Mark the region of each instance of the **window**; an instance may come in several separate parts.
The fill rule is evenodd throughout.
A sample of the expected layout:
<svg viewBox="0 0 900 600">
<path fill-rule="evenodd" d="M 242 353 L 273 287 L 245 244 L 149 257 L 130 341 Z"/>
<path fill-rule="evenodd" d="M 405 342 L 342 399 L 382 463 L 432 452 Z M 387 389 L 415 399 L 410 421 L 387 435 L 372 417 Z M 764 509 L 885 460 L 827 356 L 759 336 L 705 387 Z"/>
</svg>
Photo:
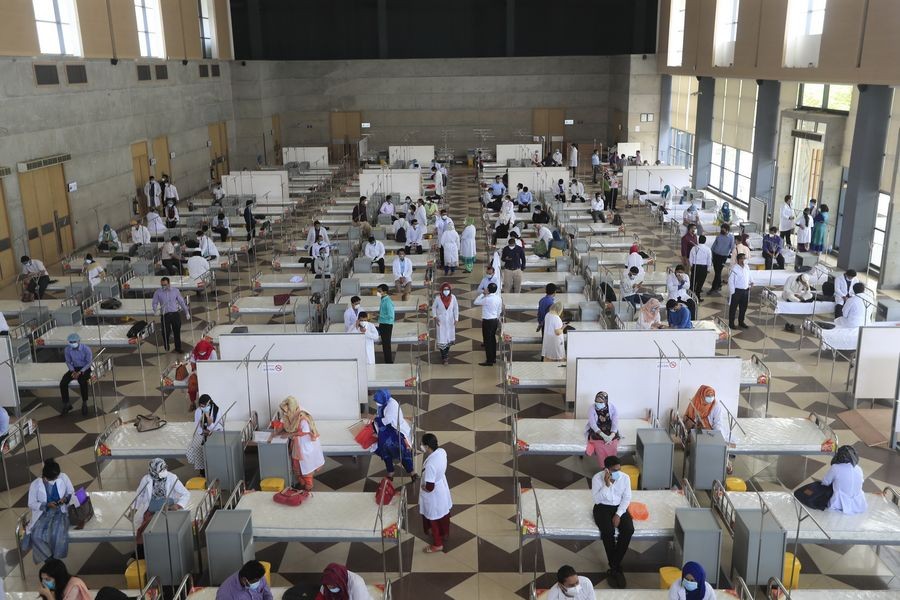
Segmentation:
<svg viewBox="0 0 900 600">
<path fill-rule="evenodd" d="M 806 83 L 802 83 L 799 90 L 798 107 L 803 108 L 813 108 L 845 113 L 849 113 L 851 105 L 853 89 L 853 85 L 841 85 Z"/>
<path fill-rule="evenodd" d="M 807 3 L 804 31 L 806 35 L 819 35 L 823 34 L 826 4 L 827 0 L 805 0 Z"/>
<path fill-rule="evenodd" d="M 709 186 L 725 196 L 730 198 L 739 206 L 747 207 L 750 199 L 750 178 L 753 156 L 750 152 L 713 142 L 710 182 Z"/>
<path fill-rule="evenodd" d="M 716 12 L 714 65 L 727 67 L 733 65 L 735 44 L 737 35 L 738 17 L 740 0 L 718 0 Z"/>
<path fill-rule="evenodd" d="M 669 66 L 682 66 L 686 4 L 686 0 L 672 0 L 671 7 L 669 29 L 667 64 Z"/>
<path fill-rule="evenodd" d="M 198 9 L 200 28 L 200 37 L 202 57 L 206 59 L 213 59 L 213 43 L 211 25 L 209 14 L 208 0 L 198 0 Z"/>
<path fill-rule="evenodd" d="M 167 65 L 163 64 L 156 64 L 155 67 L 155 78 L 158 80 L 168 80 L 168 74 Z"/>
<path fill-rule="evenodd" d="M 165 58 L 165 52 L 159 5 L 159 0 L 135 0 L 134 4 L 141 57 Z"/>
<path fill-rule="evenodd" d="M 70 55 L 81 56 L 81 50 L 80 36 L 74 0 L 33 0 L 36 25 L 41 54 Z"/>
<path fill-rule="evenodd" d="M 672 128 L 670 135 L 670 144 L 668 158 L 668 163 L 671 165 L 681 166 L 688 169 L 692 168 L 693 162 L 693 153 L 694 135 L 690 133 Z"/>
<path fill-rule="evenodd" d="M 886 193 L 880 191 L 878 201 L 875 226 L 873 234 L 872 245 L 870 260 L 872 265 L 877 268 L 881 268 L 884 249 L 885 234 L 887 227 L 891 197 Z"/>
<path fill-rule="evenodd" d="M 784 67 L 803 68 L 817 67 L 827 5 L 827 0 L 789 0 L 784 45 Z"/>
</svg>

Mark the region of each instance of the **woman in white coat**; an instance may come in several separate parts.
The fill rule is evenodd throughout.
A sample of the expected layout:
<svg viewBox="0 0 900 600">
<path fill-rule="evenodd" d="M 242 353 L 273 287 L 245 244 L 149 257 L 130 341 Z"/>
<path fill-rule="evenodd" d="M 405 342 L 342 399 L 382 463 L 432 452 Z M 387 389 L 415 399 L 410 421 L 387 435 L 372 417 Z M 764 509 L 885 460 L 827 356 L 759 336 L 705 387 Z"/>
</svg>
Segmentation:
<svg viewBox="0 0 900 600">
<path fill-rule="evenodd" d="M 355 573 L 348 570 L 346 566 L 336 563 L 329 563 L 322 573 L 322 583 L 318 595 L 324 600 L 373 600 L 362 577 Z"/>
<path fill-rule="evenodd" d="M 461 235 L 460 242 L 460 253 L 462 260 L 464 269 L 466 273 L 471 273 L 474 267 L 476 254 L 476 228 L 467 218 L 467 224 Z"/>
<path fill-rule="evenodd" d="M 165 461 L 161 458 L 154 458 L 149 462 L 148 473 L 142 477 L 137 488 L 137 493 L 133 504 L 134 508 L 133 522 L 137 529 L 137 545 L 143 546 L 143 534 L 144 530 L 150 522 L 154 514 L 162 510 L 186 510 L 190 501 L 190 494 L 175 474 L 169 472 Z"/>
<path fill-rule="evenodd" d="M 443 540 L 449 535 L 450 519 L 450 511 L 453 505 L 446 474 L 448 463 L 448 458 L 445 450 L 439 447 L 437 437 L 431 433 L 425 433 L 422 438 L 421 450 L 424 454 L 423 471 L 421 490 L 419 500 L 419 510 L 423 520 L 423 527 L 426 533 L 430 532 L 433 540 L 432 544 L 423 549 L 425 553 L 443 552 Z"/>
<path fill-rule="evenodd" d="M 435 320 L 436 330 L 436 344 L 441 353 L 442 364 L 448 364 L 450 347 L 455 341 L 456 333 L 456 324 L 459 319 L 459 308 L 456 296 L 452 294 L 452 289 L 449 283 L 444 282 L 441 286 L 438 294 L 435 298 L 432 307 L 432 313 Z"/>
<path fill-rule="evenodd" d="M 440 244 L 443 251 L 443 263 L 445 276 L 454 273 L 459 264 L 460 237 L 453 226 L 451 221 L 451 224 L 445 228 L 440 238 Z"/>
<path fill-rule="evenodd" d="M 28 506 L 31 511 L 31 519 L 26 528 L 26 539 L 22 541 L 25 549 L 30 546 L 35 564 L 41 563 L 50 558 L 66 558 L 68 551 L 68 538 L 69 520 L 67 512 L 68 504 L 75 492 L 70 479 L 62 473 L 59 465 L 53 458 L 45 460 L 42 471 L 42 476 L 31 483 L 28 495 Z"/>
<path fill-rule="evenodd" d="M 198 399 L 198 406 L 194 412 L 194 419 L 195 427 L 191 445 L 187 452 L 187 459 L 193 465 L 195 469 L 201 472 L 205 470 L 205 463 L 204 444 L 210 433 L 224 430 L 224 414 L 212 400 L 208 394 L 203 394 Z"/>
<path fill-rule="evenodd" d="M 864 475 L 859 463 L 858 454 L 853 447 L 845 445 L 838 448 L 829 468 L 822 480 L 823 485 L 832 487 L 833 493 L 828 504 L 828 509 L 841 512 L 845 514 L 861 514 L 867 510 L 867 500 L 863 491 Z"/>
<path fill-rule="evenodd" d="M 562 304 L 558 302 L 554 302 L 550 307 L 545 317 L 543 329 L 542 352 L 543 362 L 556 362 L 565 360 L 565 325 L 561 317 L 563 308 Z"/>
</svg>

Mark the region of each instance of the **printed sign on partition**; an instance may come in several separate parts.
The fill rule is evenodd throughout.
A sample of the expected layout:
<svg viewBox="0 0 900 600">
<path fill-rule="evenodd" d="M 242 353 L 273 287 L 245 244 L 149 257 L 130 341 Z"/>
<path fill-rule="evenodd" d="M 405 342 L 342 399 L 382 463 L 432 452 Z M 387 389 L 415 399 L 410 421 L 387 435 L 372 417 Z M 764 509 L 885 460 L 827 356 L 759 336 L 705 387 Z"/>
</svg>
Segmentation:
<svg viewBox="0 0 900 600">
<path fill-rule="evenodd" d="M 276 373 L 281 374 L 284 370 L 284 365 L 280 363 L 262 363 L 257 366 L 260 371 L 264 371 L 272 373 Z"/>
</svg>

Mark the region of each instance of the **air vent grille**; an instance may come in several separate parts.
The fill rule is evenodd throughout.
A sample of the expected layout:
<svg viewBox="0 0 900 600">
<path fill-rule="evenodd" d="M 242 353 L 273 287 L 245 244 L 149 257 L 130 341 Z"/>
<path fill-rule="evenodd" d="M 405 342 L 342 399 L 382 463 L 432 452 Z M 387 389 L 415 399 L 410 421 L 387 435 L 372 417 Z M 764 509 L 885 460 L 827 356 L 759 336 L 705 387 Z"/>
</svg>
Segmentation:
<svg viewBox="0 0 900 600">
<path fill-rule="evenodd" d="M 17 168 L 18 172 L 26 172 L 63 163 L 71 160 L 71 155 L 67 153 L 63 154 L 59 154 L 41 158 L 34 159 L 29 161 L 17 163 Z"/>
</svg>

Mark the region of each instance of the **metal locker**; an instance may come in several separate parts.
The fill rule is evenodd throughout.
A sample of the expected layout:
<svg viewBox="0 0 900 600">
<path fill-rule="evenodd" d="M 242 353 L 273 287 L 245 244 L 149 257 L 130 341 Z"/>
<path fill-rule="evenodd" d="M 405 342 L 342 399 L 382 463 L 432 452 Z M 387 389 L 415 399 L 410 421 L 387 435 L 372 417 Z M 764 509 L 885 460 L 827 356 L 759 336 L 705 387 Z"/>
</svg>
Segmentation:
<svg viewBox="0 0 900 600">
<path fill-rule="evenodd" d="M 656 490 L 669 489 L 672 483 L 673 471 L 674 444 L 668 432 L 660 428 L 637 429 L 636 454 L 637 460 L 641 470 L 641 489 L 648 490 Z"/>
<path fill-rule="evenodd" d="M 259 466 L 260 472 L 260 480 L 275 477 L 281 478 L 289 484 L 292 480 L 291 460 L 288 450 L 287 438 L 276 438 L 270 443 L 261 442 L 257 444 Z"/>
<path fill-rule="evenodd" d="M 734 537 L 732 559 L 732 572 L 740 575 L 748 585 L 765 585 L 771 577 L 783 578 L 783 566 L 786 547 L 786 532 L 777 522 L 770 511 L 763 515 L 762 509 L 735 509 Z"/>
<path fill-rule="evenodd" d="M 219 510 L 214 514 L 206 528 L 208 570 L 211 585 L 220 585 L 226 579 L 241 568 L 248 561 L 256 559 L 253 543 L 251 510 Z"/>
<path fill-rule="evenodd" d="M 157 577 L 163 586 L 177 586 L 185 575 L 193 571 L 194 563 L 194 545 L 192 513 L 188 510 L 158 512 L 153 518 L 143 534 L 144 547 L 148 577 Z"/>
<path fill-rule="evenodd" d="M 722 532 L 716 519 L 711 509 L 701 508 L 681 508 L 675 510 L 675 519 L 674 534 L 676 551 L 681 559 L 679 565 L 691 560 L 698 563 L 705 569 L 707 581 L 715 587 L 718 581 L 721 541 Z"/>
<path fill-rule="evenodd" d="M 727 444 L 721 432 L 705 430 L 691 430 L 690 435 L 690 446 L 687 458 L 688 463 L 687 478 L 695 490 L 712 490 L 714 481 L 725 481 L 727 462 Z"/>
<path fill-rule="evenodd" d="M 206 478 L 210 481 L 218 479 L 222 488 L 228 490 L 233 490 L 239 481 L 244 479 L 244 458 L 242 438 L 242 431 L 217 431 L 211 433 L 203 446 L 206 464 Z"/>
</svg>

